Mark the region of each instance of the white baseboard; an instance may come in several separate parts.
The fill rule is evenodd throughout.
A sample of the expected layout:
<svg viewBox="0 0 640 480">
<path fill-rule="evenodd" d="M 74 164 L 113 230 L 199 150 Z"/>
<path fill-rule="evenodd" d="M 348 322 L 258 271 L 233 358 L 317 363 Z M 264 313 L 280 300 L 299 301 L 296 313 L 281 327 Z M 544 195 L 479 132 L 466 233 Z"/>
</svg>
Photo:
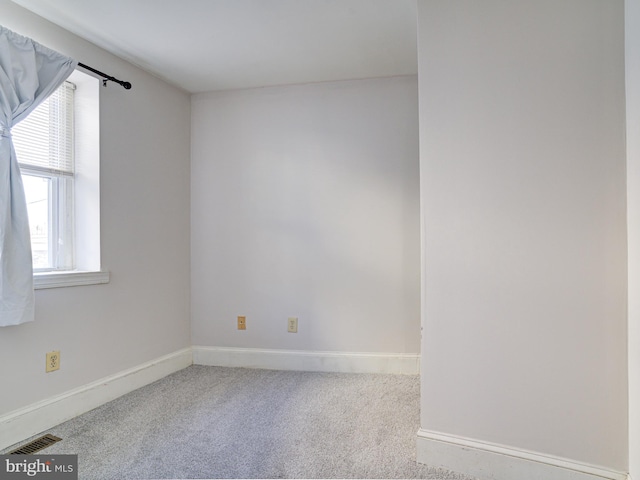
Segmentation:
<svg viewBox="0 0 640 480">
<path fill-rule="evenodd" d="M 187 348 L 118 373 L 72 390 L 0 416 L 0 450 L 4 449 L 66 421 L 132 391 L 182 369 L 187 367 L 193 363 L 191 348 Z"/>
<path fill-rule="evenodd" d="M 482 480 L 598 480 L 629 480 L 628 474 L 562 458 L 464 438 L 421 429 L 418 433 L 417 448 L 417 462 L 448 469 L 476 477 Z"/>
<path fill-rule="evenodd" d="M 416 354 L 347 353 L 282 350 L 274 350 L 239 348 L 193 346 L 193 354 L 194 364 L 213 366 L 254 368 L 264 369 L 356 373 L 410 374 L 415 375 L 419 373 L 420 356 Z"/>
</svg>

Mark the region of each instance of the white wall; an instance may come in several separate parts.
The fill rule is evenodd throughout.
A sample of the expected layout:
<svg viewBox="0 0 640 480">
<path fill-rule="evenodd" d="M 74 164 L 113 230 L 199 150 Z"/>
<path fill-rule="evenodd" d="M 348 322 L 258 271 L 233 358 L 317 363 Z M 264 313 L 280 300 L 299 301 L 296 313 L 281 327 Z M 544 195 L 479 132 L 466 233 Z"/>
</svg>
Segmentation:
<svg viewBox="0 0 640 480">
<path fill-rule="evenodd" d="M 629 257 L 628 274 L 629 290 L 628 301 L 629 328 L 628 337 L 629 361 L 629 433 L 630 473 L 634 479 L 640 479 L 640 297 L 637 293 L 640 289 L 640 0 L 625 0 L 625 42 L 627 129 L 627 202 L 628 253 Z"/>
<path fill-rule="evenodd" d="M 422 429 L 570 459 L 627 472 L 627 429 L 625 131 L 623 2 L 606 0 L 535 0 L 512 2 L 493 0 L 423 0 L 419 2 L 420 165 L 423 213 L 424 291 L 422 359 Z"/>
<path fill-rule="evenodd" d="M 133 84 L 129 92 L 114 83 L 101 90 L 101 246 L 103 267 L 111 272 L 111 282 L 105 285 L 37 290 L 36 295 L 36 321 L 30 324 L 0 329 L 0 414 L 5 413 L 140 364 L 190 345 L 189 308 L 189 182 L 190 102 L 187 94 L 151 76 L 6 0 L 0 0 L 1 24 L 14 31 Z M 45 375 L 45 352 L 61 350 L 61 370 Z"/>
<path fill-rule="evenodd" d="M 349 352 L 418 353 L 419 348 L 419 195 L 417 117 L 417 81 L 414 76 L 384 79 L 303 85 L 194 95 L 192 99 L 192 333 L 193 345 Z M 287 317 L 300 317 L 298 334 L 287 333 Z M 247 315 L 247 331 L 236 330 L 236 316 Z"/>
</svg>

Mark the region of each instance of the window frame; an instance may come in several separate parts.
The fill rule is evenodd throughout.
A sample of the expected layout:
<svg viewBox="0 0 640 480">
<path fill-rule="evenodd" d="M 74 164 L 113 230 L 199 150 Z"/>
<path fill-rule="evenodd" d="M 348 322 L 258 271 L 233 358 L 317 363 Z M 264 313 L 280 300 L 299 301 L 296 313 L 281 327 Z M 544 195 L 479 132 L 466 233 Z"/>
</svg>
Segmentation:
<svg viewBox="0 0 640 480">
<path fill-rule="evenodd" d="M 101 81 L 97 76 L 77 70 L 67 80 L 76 85 L 73 111 L 74 121 L 73 137 L 74 155 L 74 173 L 72 182 L 65 181 L 66 174 L 47 169 L 20 164 L 22 174 L 56 179 L 54 189 L 65 190 L 53 196 L 55 202 L 66 201 L 68 207 L 62 219 L 58 218 L 55 224 L 62 222 L 72 222 L 69 232 L 74 245 L 73 263 L 68 261 L 58 262 L 58 266 L 67 263 L 61 268 L 34 269 L 34 288 L 39 289 L 104 284 L 110 282 L 110 272 L 102 267 L 100 243 L 100 119 L 99 96 Z M 62 182 L 68 183 L 64 188 L 60 186 Z M 67 188 L 69 183 L 73 183 L 72 188 Z M 56 251 L 50 248 L 50 252 Z"/>
</svg>

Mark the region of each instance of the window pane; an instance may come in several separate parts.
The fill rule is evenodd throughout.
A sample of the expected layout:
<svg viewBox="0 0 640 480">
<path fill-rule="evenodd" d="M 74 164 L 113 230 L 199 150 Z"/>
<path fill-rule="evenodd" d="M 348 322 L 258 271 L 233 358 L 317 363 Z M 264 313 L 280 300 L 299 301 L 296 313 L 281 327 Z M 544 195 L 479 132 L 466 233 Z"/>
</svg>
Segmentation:
<svg viewBox="0 0 640 480">
<path fill-rule="evenodd" d="M 46 177 L 35 176 L 23 174 L 22 178 L 24 186 L 27 203 L 31 236 L 31 242 L 33 258 L 33 269 L 48 269 L 52 268 L 50 257 L 50 232 L 49 228 L 50 224 L 51 200 L 51 179 Z"/>
</svg>

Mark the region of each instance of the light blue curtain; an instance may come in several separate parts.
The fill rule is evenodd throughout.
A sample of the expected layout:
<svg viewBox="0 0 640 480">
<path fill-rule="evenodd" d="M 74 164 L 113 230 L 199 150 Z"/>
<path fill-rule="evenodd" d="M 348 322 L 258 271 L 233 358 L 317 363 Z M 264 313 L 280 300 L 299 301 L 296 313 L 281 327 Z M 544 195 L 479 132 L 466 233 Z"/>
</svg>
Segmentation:
<svg viewBox="0 0 640 480">
<path fill-rule="evenodd" d="M 26 201 L 18 164 L 11 137 L 11 127 L 24 118 L 61 85 L 76 67 L 76 61 L 0 26 L 0 326 L 16 325 L 34 320 L 34 299 L 31 246 Z"/>
</svg>

